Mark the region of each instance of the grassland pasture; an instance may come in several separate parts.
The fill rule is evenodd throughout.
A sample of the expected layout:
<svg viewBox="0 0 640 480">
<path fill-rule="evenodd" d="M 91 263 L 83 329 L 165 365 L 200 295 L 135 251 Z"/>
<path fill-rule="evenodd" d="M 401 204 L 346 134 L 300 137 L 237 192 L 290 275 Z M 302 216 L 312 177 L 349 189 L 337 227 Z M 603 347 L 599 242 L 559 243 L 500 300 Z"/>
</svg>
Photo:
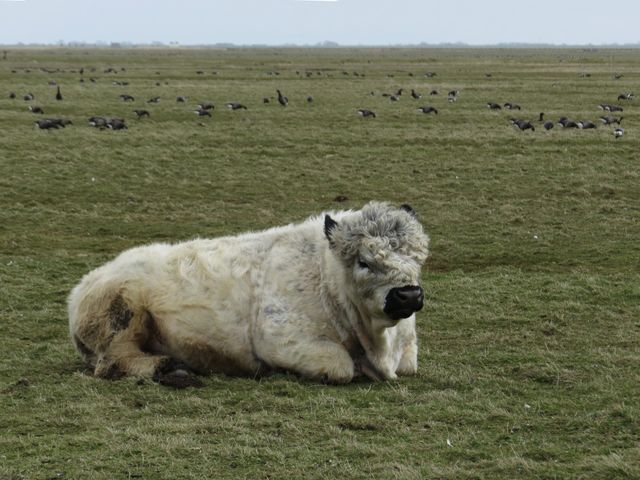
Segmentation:
<svg viewBox="0 0 640 480">
<path fill-rule="evenodd" d="M 640 478 L 640 98 L 617 102 L 620 92 L 640 92 L 640 54 L 637 50 L 589 49 L 36 49 L 10 47 L 0 71 L 0 479 L 228 478 L 567 479 Z M 173 391 L 149 382 L 97 380 L 86 371 L 68 338 L 65 296 L 82 275 L 132 245 L 237 233 L 300 220 L 326 209 L 358 208 L 371 199 L 412 204 L 432 239 L 432 254 L 423 273 L 427 303 L 418 316 L 420 347 L 418 376 L 389 383 L 358 382 L 341 387 L 320 385 L 281 374 L 255 381 L 217 376 L 204 378 L 205 388 Z M 594 130 L 542 128 L 538 113 L 555 122 L 562 116 L 599 123 Z M 95 116 L 124 117 L 129 129 L 116 131 L 91 127 L 86 119 Z M 74 123 L 62 129 L 37 130 L 33 122 L 42 116 L 68 118 Z M 623 116 L 624 137 L 617 139 L 597 118 L 603 115 Z M 511 116 L 531 120 L 536 131 L 520 131 L 508 122 Z M 521 104 L 521 111 L 489 111 L 486 102 Z M 211 118 L 194 115 L 196 103 L 215 103 Z M 609 114 L 597 108 L 603 102 L 622 106 L 625 112 Z M 277 104 L 276 88 L 290 98 L 287 108 Z M 359 118 L 358 108 L 375 110 L 376 118 Z M 248 110 L 227 110 L 226 102 L 242 102 Z M 416 111 L 425 104 L 437 107 L 438 115 Z M 137 120 L 133 109 L 149 109 L 150 117 Z M 396 103 L 381 95 L 405 89 Z M 52 80 L 60 86 L 64 100 L 56 101 Z M 28 112 L 28 105 L 42 106 L 44 116 Z M 456 102 L 446 101 L 450 90 L 460 90 Z M 413 88 L 423 96 L 417 101 L 408 94 Z M 133 95 L 134 102 L 123 102 L 120 94 Z M 31 91 L 35 101 L 21 99 Z"/>
</svg>

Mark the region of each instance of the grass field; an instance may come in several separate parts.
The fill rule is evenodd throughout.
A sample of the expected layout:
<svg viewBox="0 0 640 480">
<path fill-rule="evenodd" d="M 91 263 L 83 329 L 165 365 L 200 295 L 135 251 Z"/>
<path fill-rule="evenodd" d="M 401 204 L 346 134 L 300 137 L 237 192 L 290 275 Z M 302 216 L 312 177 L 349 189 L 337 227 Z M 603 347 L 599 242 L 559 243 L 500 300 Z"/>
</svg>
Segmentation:
<svg viewBox="0 0 640 480">
<path fill-rule="evenodd" d="M 625 137 L 615 140 L 610 128 L 543 131 L 537 113 L 597 121 L 599 103 L 613 103 L 624 90 L 640 94 L 640 53 L 636 50 L 448 50 L 440 49 L 88 50 L 11 48 L 0 72 L 0 479 L 350 478 L 413 479 L 640 479 L 640 130 L 639 99 L 623 102 Z M 301 220 L 324 209 L 358 208 L 371 199 L 412 204 L 433 241 L 423 280 L 428 300 L 418 317 L 420 344 L 419 375 L 389 383 L 358 382 L 347 386 L 324 386 L 282 374 L 259 380 L 206 377 L 204 389 L 176 391 L 148 382 L 98 380 L 88 374 L 68 339 L 65 296 L 82 275 L 132 245 L 235 233 Z M 35 130 L 28 104 L 43 106 L 47 117 L 69 117 L 75 125 L 52 131 Z M 86 123 L 94 115 L 125 117 L 130 128 L 125 131 L 97 130 Z M 521 132 L 507 122 L 512 114 L 533 121 L 537 130 Z M 522 112 L 491 112 L 485 103 L 519 102 Z M 192 111 L 201 100 L 216 103 L 212 118 L 198 118 Z M 290 98 L 288 108 L 261 100 L 273 96 L 278 87 Z M 431 104 L 440 110 L 438 116 L 418 113 L 416 107 Z M 133 108 L 148 108 L 152 117 L 137 122 Z M 65 100 L 56 103 L 50 79 L 59 83 Z M 357 107 L 375 110 L 376 119 L 358 118 Z M 249 110 L 228 111 L 224 103 L 241 101 Z M 406 89 L 398 103 L 380 95 Z M 458 102 L 447 103 L 446 92 L 460 89 Z M 420 101 L 407 95 L 412 87 L 424 95 Z M 126 92 L 136 99 L 126 104 L 117 97 Z M 145 103 L 153 95 L 163 97 L 159 105 Z M 28 91 L 37 97 L 32 103 L 21 100 Z M 187 105 L 174 101 L 179 94 L 189 97 Z"/>
</svg>

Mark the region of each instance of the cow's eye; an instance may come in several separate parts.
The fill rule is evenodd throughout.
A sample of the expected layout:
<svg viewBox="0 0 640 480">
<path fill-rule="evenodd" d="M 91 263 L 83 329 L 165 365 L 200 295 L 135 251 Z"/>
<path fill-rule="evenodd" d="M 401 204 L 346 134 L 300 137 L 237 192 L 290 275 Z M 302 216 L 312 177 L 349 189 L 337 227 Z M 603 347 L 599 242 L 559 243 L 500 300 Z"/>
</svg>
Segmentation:
<svg viewBox="0 0 640 480">
<path fill-rule="evenodd" d="M 370 270 L 372 270 L 371 269 L 370 265 L 361 259 L 358 259 L 358 265 L 361 269 Z"/>
</svg>

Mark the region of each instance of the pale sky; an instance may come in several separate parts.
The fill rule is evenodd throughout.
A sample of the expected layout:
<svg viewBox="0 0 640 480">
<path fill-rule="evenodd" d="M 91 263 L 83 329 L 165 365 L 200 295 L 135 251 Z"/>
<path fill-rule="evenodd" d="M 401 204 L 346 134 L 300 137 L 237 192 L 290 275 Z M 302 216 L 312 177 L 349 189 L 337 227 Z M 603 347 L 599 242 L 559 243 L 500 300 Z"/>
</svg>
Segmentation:
<svg viewBox="0 0 640 480">
<path fill-rule="evenodd" d="M 573 44 L 640 43 L 640 0 L 495 0 L 0 0 L 0 44 L 27 43 L 50 43 L 76 41 L 96 42 L 127 41 L 135 43 L 164 42 L 177 42 L 185 45 L 223 43 L 248 44 L 314 44 L 328 40 L 347 45 L 374 45 L 461 42 L 472 44 L 492 44 L 504 42 Z"/>
</svg>

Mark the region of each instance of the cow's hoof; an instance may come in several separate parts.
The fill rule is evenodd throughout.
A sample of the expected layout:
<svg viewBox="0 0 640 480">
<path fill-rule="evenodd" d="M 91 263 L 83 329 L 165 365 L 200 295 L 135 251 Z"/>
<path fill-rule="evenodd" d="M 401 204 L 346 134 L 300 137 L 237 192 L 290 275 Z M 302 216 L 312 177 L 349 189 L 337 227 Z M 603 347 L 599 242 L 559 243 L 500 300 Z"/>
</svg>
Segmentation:
<svg viewBox="0 0 640 480">
<path fill-rule="evenodd" d="M 190 387 L 197 388 L 203 387 L 203 382 L 194 374 L 182 369 L 178 369 L 167 373 L 157 373 L 154 377 L 155 381 L 162 385 L 178 389 L 182 389 Z"/>
</svg>

